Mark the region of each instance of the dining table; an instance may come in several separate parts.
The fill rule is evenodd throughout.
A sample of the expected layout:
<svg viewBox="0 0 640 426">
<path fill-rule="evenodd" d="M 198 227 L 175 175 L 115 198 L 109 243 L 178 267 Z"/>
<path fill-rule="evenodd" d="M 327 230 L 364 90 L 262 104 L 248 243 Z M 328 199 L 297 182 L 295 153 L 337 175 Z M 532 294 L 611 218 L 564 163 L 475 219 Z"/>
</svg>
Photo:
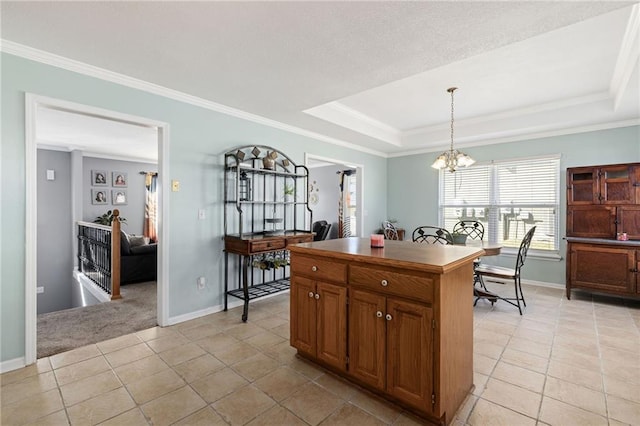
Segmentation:
<svg viewBox="0 0 640 426">
<path fill-rule="evenodd" d="M 502 249 L 502 245 L 495 243 L 491 243 L 486 241 L 478 240 L 473 240 L 467 239 L 465 246 L 474 247 L 481 247 L 485 252 L 484 256 L 492 256 L 499 255 Z M 473 285 L 475 299 L 484 298 L 494 303 L 500 298 L 500 296 L 487 290 L 481 289 L 475 286 L 476 279 L 474 277 L 474 287 Z"/>
</svg>

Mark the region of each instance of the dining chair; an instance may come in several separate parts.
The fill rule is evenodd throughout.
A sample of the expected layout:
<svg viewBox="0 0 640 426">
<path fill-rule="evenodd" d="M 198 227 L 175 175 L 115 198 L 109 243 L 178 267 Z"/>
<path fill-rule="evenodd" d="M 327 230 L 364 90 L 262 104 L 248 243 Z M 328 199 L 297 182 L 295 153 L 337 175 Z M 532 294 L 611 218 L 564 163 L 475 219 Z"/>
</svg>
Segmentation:
<svg viewBox="0 0 640 426">
<path fill-rule="evenodd" d="M 453 244 L 453 238 L 450 232 L 444 228 L 437 227 L 431 226 L 420 226 L 415 229 L 412 234 L 412 238 L 413 242 L 425 243 L 438 244 Z"/>
<path fill-rule="evenodd" d="M 504 267 L 485 264 L 478 265 L 475 269 L 475 273 L 479 278 L 482 286 L 484 287 L 484 277 L 488 277 L 509 280 L 513 280 L 515 291 L 515 298 L 509 297 L 503 297 L 492 293 L 487 296 L 477 297 L 474 303 L 474 306 L 480 298 L 486 298 L 491 300 L 492 304 L 497 300 L 502 300 L 515 306 L 518 307 L 520 315 L 522 315 L 522 309 L 520 301 L 522 301 L 522 305 L 526 307 L 526 304 L 522 290 L 521 283 L 521 270 L 524 264 L 536 227 L 534 225 L 526 234 L 522 240 L 519 248 L 515 266 L 513 269 Z"/>
<path fill-rule="evenodd" d="M 453 233 L 457 234 L 455 233 L 467 235 L 467 238 L 475 240 L 483 240 L 485 230 L 483 225 L 481 222 L 472 220 L 463 220 L 456 223 L 453 228 Z"/>
<path fill-rule="evenodd" d="M 399 240 L 399 237 L 397 229 L 393 223 L 389 221 L 383 221 L 382 223 L 382 227 L 383 233 L 385 238 L 391 240 Z"/>
</svg>

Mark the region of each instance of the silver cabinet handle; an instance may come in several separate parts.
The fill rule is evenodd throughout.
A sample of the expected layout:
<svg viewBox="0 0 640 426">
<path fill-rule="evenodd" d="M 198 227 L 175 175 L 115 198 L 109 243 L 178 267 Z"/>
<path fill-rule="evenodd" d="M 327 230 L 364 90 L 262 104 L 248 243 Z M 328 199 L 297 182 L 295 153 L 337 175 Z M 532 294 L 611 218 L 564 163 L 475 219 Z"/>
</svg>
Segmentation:
<svg viewBox="0 0 640 426">
<path fill-rule="evenodd" d="M 313 272 L 316 272 L 317 270 L 317 266 L 312 266 L 312 268 L 311 268 Z"/>
<path fill-rule="evenodd" d="M 309 292 L 308 294 L 310 298 L 313 298 L 314 297 L 314 293 L 313 292 Z"/>
<path fill-rule="evenodd" d="M 316 293 L 315 295 L 315 299 L 319 299 L 320 297 L 320 295 Z"/>
<path fill-rule="evenodd" d="M 381 283 L 382 286 L 385 287 L 388 285 L 388 281 L 386 280 L 382 280 Z"/>
<path fill-rule="evenodd" d="M 388 321 L 392 320 L 392 316 L 389 314 L 387 314 L 385 318 L 386 318 L 387 322 Z"/>
<path fill-rule="evenodd" d="M 376 314 L 376 315 L 378 318 L 382 318 L 383 317 L 383 313 L 381 311 L 377 311 Z"/>
</svg>

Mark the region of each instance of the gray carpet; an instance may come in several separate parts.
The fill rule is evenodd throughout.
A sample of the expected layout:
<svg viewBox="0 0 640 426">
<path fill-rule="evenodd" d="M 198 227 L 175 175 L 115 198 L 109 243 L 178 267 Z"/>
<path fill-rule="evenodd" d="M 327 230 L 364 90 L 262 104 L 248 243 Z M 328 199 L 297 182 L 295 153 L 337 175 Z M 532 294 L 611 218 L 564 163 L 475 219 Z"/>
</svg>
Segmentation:
<svg viewBox="0 0 640 426">
<path fill-rule="evenodd" d="M 77 308 L 37 315 L 37 358 L 45 357 L 90 344 L 106 340 L 156 326 L 157 308 L 156 281 L 140 283 L 128 284 L 121 287 L 122 299 L 81 308 Z"/>
</svg>

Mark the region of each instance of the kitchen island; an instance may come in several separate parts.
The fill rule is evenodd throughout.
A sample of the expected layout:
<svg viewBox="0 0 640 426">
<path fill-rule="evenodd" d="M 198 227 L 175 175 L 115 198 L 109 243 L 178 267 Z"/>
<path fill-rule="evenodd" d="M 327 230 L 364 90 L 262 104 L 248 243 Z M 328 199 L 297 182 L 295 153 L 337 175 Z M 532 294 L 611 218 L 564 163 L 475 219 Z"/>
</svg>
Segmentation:
<svg viewBox="0 0 640 426">
<path fill-rule="evenodd" d="M 386 240 L 383 248 L 371 248 L 369 238 L 346 238 L 293 245 L 289 249 L 291 253 L 291 344 L 299 354 L 437 424 L 449 424 L 457 410 L 473 387 L 473 260 L 484 253 L 481 248 L 473 247 L 420 244 L 407 241 Z"/>
</svg>

